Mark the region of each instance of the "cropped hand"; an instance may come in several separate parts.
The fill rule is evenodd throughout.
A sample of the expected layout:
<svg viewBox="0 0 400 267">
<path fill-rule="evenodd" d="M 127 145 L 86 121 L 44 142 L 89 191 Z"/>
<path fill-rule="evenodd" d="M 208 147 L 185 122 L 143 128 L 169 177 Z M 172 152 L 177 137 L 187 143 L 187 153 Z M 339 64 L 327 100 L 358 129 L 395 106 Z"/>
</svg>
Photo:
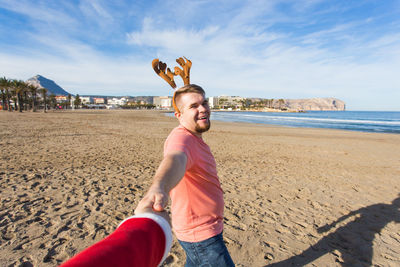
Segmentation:
<svg viewBox="0 0 400 267">
<path fill-rule="evenodd" d="M 167 211 L 164 211 L 166 210 L 160 212 L 156 211 L 150 206 L 143 204 L 143 203 L 141 200 L 136 208 L 134 212 L 135 215 L 139 215 L 145 213 L 152 213 L 154 214 L 163 217 L 171 226 L 171 220 L 169 215 Z"/>
<path fill-rule="evenodd" d="M 163 209 L 167 206 L 168 202 L 168 196 L 165 191 L 159 188 L 150 188 L 150 189 L 139 203 L 135 211 L 135 215 L 138 209 L 139 210 L 146 210 L 151 209 L 160 212 L 165 210 Z"/>
</svg>

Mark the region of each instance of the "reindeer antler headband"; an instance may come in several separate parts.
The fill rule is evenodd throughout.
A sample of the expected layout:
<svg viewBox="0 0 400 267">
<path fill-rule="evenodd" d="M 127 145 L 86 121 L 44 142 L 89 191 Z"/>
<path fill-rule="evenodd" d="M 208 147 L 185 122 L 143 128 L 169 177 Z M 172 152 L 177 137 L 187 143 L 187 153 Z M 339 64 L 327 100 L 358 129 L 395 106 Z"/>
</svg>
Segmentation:
<svg viewBox="0 0 400 267">
<path fill-rule="evenodd" d="M 152 66 L 155 72 L 162 78 L 174 89 L 177 87 L 174 80 L 174 76 L 181 76 L 182 79 L 184 83 L 184 85 L 186 85 L 190 84 L 190 69 L 192 65 L 191 61 L 184 57 L 179 57 L 181 58 L 176 59 L 176 61 L 182 68 L 182 69 L 176 66 L 173 73 L 169 68 L 167 68 L 167 63 L 164 63 L 158 59 L 154 59 L 152 62 Z M 176 112 L 180 112 L 176 105 L 175 101 L 175 97 L 176 89 L 173 96 L 173 106 Z"/>
</svg>

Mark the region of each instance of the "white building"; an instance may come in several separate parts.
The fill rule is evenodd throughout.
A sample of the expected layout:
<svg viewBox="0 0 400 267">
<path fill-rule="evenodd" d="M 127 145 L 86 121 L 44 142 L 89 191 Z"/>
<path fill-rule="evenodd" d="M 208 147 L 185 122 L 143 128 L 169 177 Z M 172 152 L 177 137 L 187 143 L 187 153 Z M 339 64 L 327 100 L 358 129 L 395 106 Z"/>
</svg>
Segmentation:
<svg viewBox="0 0 400 267">
<path fill-rule="evenodd" d="M 127 100 L 124 96 L 123 98 L 116 98 L 108 99 L 107 101 L 108 105 L 122 106 L 127 104 Z"/>
<path fill-rule="evenodd" d="M 71 108 L 74 109 L 75 109 L 75 98 L 76 100 L 75 96 L 71 96 L 70 103 Z"/>
<path fill-rule="evenodd" d="M 96 97 L 98 98 L 93 98 L 95 104 L 104 104 L 105 103 L 105 99 L 100 97 Z"/>
<path fill-rule="evenodd" d="M 242 106 L 242 101 L 245 99 L 242 97 L 236 96 L 232 96 L 222 95 L 218 97 L 218 106 L 222 108 L 225 107 L 234 107 L 238 108 Z"/>
<path fill-rule="evenodd" d="M 156 107 L 157 108 L 166 109 L 170 109 L 172 106 L 172 97 L 168 96 L 157 96 L 153 98 L 153 103 Z"/>
<path fill-rule="evenodd" d="M 93 98 L 89 96 L 80 96 L 81 102 L 83 104 L 89 104 L 94 103 L 93 100 Z"/>
<path fill-rule="evenodd" d="M 209 97 L 208 99 L 209 103 L 209 107 L 212 109 L 218 107 L 218 97 L 214 97 L 216 96 L 212 97 Z"/>
</svg>

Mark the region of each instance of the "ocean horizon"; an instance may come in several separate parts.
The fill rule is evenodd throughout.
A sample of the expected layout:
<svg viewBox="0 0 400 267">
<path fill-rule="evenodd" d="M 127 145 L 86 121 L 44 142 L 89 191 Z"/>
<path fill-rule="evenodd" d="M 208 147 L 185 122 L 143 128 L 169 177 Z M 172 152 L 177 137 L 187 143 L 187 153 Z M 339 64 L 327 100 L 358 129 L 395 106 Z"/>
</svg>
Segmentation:
<svg viewBox="0 0 400 267">
<path fill-rule="evenodd" d="M 339 129 L 343 130 L 367 132 L 400 134 L 400 111 L 308 111 L 303 113 L 275 112 L 235 111 L 213 111 L 211 114 L 211 120 L 231 122 L 237 122 L 252 123 L 276 125 L 288 127 L 317 128 Z"/>
</svg>

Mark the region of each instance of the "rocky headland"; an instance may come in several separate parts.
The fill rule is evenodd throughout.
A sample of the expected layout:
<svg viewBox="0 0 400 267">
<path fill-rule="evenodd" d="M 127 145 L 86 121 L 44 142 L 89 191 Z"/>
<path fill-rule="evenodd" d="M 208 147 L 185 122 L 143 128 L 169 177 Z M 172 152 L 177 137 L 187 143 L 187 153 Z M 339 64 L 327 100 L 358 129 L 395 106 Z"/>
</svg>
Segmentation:
<svg viewBox="0 0 400 267">
<path fill-rule="evenodd" d="M 288 109 L 292 110 L 313 111 L 344 111 L 346 106 L 345 102 L 336 98 L 329 97 L 331 98 L 322 98 L 300 99 L 286 99 L 284 100 L 285 102 L 284 106 Z"/>
</svg>

